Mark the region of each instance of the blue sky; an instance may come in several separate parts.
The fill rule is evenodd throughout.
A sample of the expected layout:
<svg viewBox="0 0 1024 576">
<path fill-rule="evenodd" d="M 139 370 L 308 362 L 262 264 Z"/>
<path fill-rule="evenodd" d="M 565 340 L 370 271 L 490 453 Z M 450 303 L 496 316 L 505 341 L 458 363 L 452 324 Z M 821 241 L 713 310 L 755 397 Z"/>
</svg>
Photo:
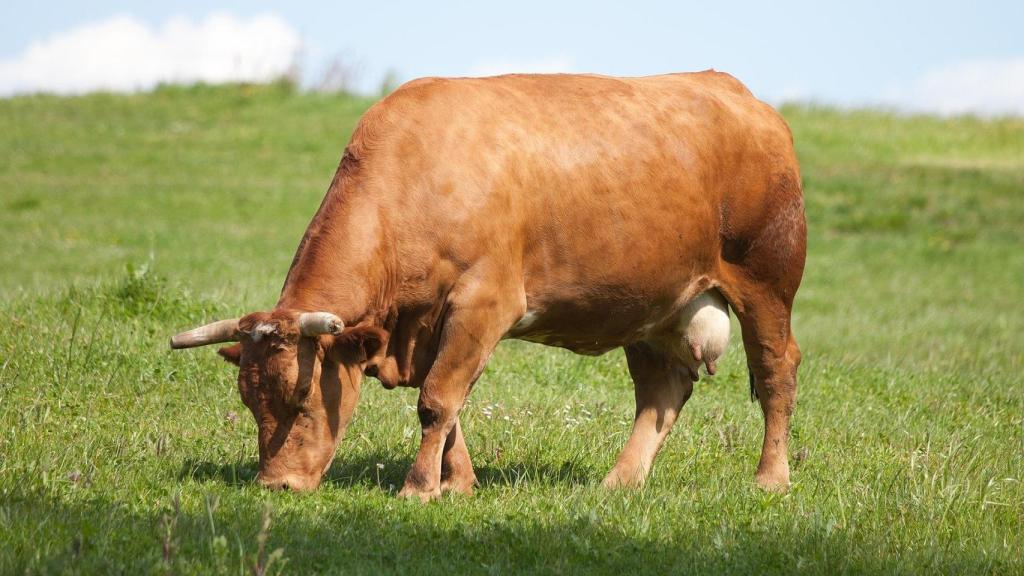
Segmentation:
<svg viewBox="0 0 1024 576">
<path fill-rule="evenodd" d="M 465 75 L 522 70 L 595 72 L 617 75 L 639 75 L 710 68 L 729 71 L 749 85 L 760 97 L 773 101 L 799 99 L 846 105 L 883 104 L 944 111 L 971 110 L 1024 112 L 1024 2 L 808 2 L 566 2 L 521 0 L 514 3 L 456 2 L 336 2 L 187 1 L 174 3 L 41 1 L 5 8 L 0 23 L 0 61 L 12 68 L 31 45 L 46 41 L 84 24 L 104 21 L 118 15 L 130 16 L 155 29 L 177 16 L 198 22 L 216 10 L 244 20 L 259 14 L 275 16 L 301 37 L 303 80 L 314 84 L 331 60 L 337 57 L 355 69 L 358 89 L 374 91 L 387 71 L 393 69 L 401 80 L 428 75 Z"/>
</svg>

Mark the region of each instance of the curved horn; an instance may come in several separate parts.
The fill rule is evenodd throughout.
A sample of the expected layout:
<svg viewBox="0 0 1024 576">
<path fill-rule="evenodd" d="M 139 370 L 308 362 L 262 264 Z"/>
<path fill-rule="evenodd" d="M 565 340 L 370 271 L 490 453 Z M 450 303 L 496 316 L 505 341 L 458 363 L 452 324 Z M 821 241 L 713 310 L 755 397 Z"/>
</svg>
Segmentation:
<svg viewBox="0 0 1024 576">
<path fill-rule="evenodd" d="M 328 312 L 308 312 L 299 314 L 298 319 L 300 331 L 303 336 L 314 337 L 324 334 L 340 334 L 344 328 L 344 322 L 337 316 Z"/>
<path fill-rule="evenodd" d="M 179 349 L 195 347 L 215 343 L 237 341 L 238 319 L 232 319 L 222 320 L 201 326 L 188 331 L 177 334 L 171 338 L 170 345 L 172 349 Z"/>
</svg>

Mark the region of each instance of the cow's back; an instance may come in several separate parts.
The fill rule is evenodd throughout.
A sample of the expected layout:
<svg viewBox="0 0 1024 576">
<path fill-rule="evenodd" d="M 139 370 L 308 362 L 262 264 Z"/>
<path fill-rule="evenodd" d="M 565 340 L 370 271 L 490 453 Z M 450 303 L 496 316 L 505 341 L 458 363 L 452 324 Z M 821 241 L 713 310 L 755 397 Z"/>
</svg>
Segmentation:
<svg viewBox="0 0 1024 576">
<path fill-rule="evenodd" d="M 515 75 L 475 79 L 422 79 L 407 84 L 367 112 L 349 147 L 370 179 L 364 184 L 381 203 L 405 255 L 406 275 L 440 281 L 435 271 L 442 268 L 456 274 L 483 261 L 501 260 L 514 272 L 531 309 L 559 309 L 546 323 L 576 326 L 583 332 L 606 310 L 617 310 L 616 319 L 602 318 L 601 330 L 625 334 L 635 330 L 637 321 L 681 306 L 705 282 L 715 282 L 724 252 L 755 241 L 769 215 L 773 181 L 791 178 L 799 195 L 798 174 L 789 131 L 779 116 L 727 73 L 706 72 L 623 79 L 589 75 Z"/>
</svg>

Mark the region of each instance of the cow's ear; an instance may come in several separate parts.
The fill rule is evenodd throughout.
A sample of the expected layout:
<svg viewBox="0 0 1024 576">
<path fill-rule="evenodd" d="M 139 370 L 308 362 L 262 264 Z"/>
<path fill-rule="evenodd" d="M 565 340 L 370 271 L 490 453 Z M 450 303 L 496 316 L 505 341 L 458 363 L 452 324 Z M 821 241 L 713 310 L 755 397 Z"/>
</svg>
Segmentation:
<svg viewBox="0 0 1024 576">
<path fill-rule="evenodd" d="M 379 328 L 367 326 L 359 326 L 346 329 L 340 334 L 335 336 L 331 347 L 333 352 L 338 355 L 341 362 L 363 362 L 374 361 L 383 357 L 388 339 L 387 332 Z"/>
<path fill-rule="evenodd" d="M 238 343 L 231 346 L 222 347 L 218 350 L 218 354 L 228 362 L 240 367 L 241 345 L 242 344 Z"/>
<path fill-rule="evenodd" d="M 400 384 L 398 368 L 394 358 L 386 356 L 390 334 L 384 330 L 372 327 L 356 327 L 346 329 L 343 333 L 333 337 L 329 350 L 331 355 L 336 362 L 359 365 L 366 376 L 377 378 L 385 388 L 391 389 Z"/>
</svg>

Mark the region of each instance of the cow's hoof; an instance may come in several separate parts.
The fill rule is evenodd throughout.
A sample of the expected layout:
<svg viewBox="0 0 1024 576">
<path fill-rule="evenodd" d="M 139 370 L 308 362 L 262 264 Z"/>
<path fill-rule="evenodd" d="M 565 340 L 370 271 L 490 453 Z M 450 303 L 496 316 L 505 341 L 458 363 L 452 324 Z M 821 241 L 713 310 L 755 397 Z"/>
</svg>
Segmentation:
<svg viewBox="0 0 1024 576">
<path fill-rule="evenodd" d="M 607 489 L 629 489 L 642 487 L 644 481 L 635 474 L 623 476 L 617 470 L 613 470 L 602 480 L 602 486 Z"/>
<path fill-rule="evenodd" d="M 790 486 L 789 475 L 788 470 L 781 473 L 759 472 L 756 476 L 757 485 L 761 488 L 767 491 L 779 493 L 784 493 L 788 491 Z"/>
<path fill-rule="evenodd" d="M 467 496 L 472 496 L 474 487 L 477 483 L 476 475 L 472 475 L 462 478 L 450 478 L 442 481 L 440 489 L 442 493 L 449 492 L 453 492 Z"/>
<path fill-rule="evenodd" d="M 422 489 L 418 487 L 405 485 L 398 494 L 398 497 L 408 499 L 417 499 L 424 503 L 440 498 L 441 494 L 440 488 L 426 489 Z"/>
</svg>

